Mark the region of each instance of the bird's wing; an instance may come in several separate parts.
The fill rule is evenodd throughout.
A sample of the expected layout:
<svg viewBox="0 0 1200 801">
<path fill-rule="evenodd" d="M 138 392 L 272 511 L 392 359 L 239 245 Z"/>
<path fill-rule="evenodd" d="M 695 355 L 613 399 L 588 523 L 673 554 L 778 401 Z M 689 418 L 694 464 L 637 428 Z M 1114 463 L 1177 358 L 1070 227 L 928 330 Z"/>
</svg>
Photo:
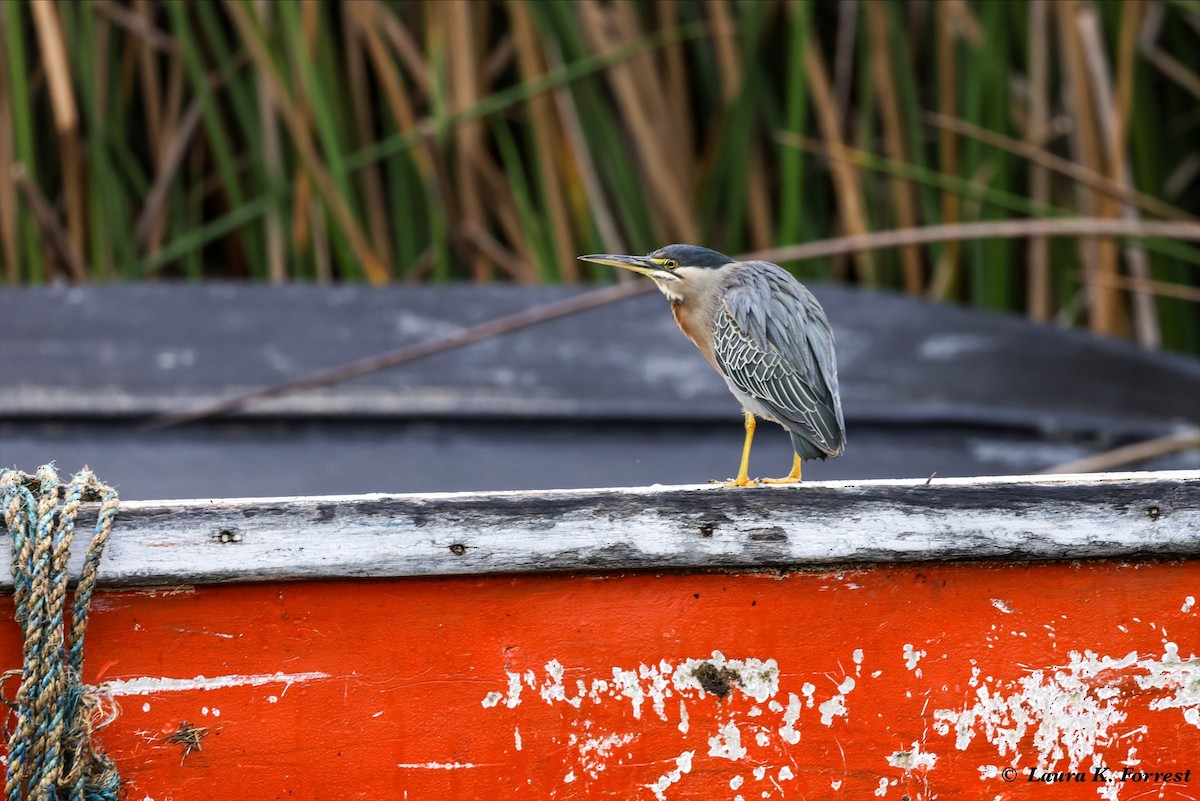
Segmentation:
<svg viewBox="0 0 1200 801">
<path fill-rule="evenodd" d="M 827 455 L 838 455 L 844 447 L 845 435 L 837 381 L 832 330 L 821 308 L 809 291 L 780 267 L 766 262 L 750 262 L 733 272 L 716 318 L 714 356 L 733 386 L 763 402 L 780 423 Z"/>
</svg>

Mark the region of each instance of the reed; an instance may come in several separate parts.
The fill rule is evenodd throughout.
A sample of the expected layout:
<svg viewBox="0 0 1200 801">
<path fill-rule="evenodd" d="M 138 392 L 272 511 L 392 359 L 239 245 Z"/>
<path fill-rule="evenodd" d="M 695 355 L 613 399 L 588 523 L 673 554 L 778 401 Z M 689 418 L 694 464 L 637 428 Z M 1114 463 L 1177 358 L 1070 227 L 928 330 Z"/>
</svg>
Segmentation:
<svg viewBox="0 0 1200 801">
<path fill-rule="evenodd" d="M 1200 216 L 1200 81 L 1193 58 L 1200 41 L 1200 6 L 1188 0 L 1036 0 L 1002 3 L 983 0 L 731 3 L 720 0 L 633 2 L 499 0 L 167 3 L 160 0 L 14 0 L 0 6 L 0 272 L 8 284 L 57 280 L 462 281 L 562 282 L 618 280 L 607 271 L 575 262 L 575 253 L 616 250 L 643 252 L 668 241 L 695 241 L 736 254 L 898 229 L 953 232 L 958 224 L 1086 217 L 1126 222 L 1096 231 L 1137 230 L 1137 221 L 1195 222 Z M 925 238 L 895 249 L 827 255 L 788 265 L 807 280 L 838 280 L 1072 322 L 1102 334 L 1200 355 L 1200 254 L 1193 244 L 1153 237 L 1043 236 L 992 239 Z"/>
</svg>

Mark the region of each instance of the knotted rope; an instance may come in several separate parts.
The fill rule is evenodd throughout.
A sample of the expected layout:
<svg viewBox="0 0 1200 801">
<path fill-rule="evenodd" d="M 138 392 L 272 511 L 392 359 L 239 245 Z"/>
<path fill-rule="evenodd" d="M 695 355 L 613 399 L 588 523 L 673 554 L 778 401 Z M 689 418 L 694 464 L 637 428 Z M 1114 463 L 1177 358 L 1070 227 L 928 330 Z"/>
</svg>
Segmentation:
<svg viewBox="0 0 1200 801">
<path fill-rule="evenodd" d="M 14 700 L 3 699 L 10 709 L 8 725 L 8 759 L 5 790 L 5 801 L 116 801 L 120 793 L 120 778 L 113 761 L 99 750 L 91 735 L 117 717 L 112 697 L 82 683 L 83 643 L 101 555 L 112 528 L 119 504 L 117 492 L 100 482 L 87 467 L 64 485 L 52 464 L 40 468 L 34 477 L 13 469 L 0 470 L 0 499 L 11 539 L 16 619 L 24 634 L 23 669 L 2 674 L 0 685 L 19 675 L 20 685 Z M 82 502 L 97 501 L 101 504 L 68 620 L 67 615 L 68 556 Z"/>
</svg>

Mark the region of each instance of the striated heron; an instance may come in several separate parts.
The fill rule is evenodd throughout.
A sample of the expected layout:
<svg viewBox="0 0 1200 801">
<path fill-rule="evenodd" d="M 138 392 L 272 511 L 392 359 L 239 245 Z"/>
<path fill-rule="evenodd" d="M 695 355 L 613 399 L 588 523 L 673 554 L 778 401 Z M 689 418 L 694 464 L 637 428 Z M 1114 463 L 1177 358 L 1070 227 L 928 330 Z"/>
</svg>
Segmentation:
<svg viewBox="0 0 1200 801">
<path fill-rule="evenodd" d="M 787 477 L 762 480 L 767 483 L 793 483 L 801 480 L 801 460 L 839 456 L 845 448 L 845 429 L 839 394 L 833 334 L 823 310 L 813 295 L 786 270 L 766 261 L 739 262 L 723 254 L 698 246 L 673 243 L 644 256 L 601 254 L 581 256 L 581 260 L 631 270 L 650 277 L 669 301 L 678 326 L 717 371 L 744 409 L 745 437 L 738 475 L 726 486 L 752 486 L 759 483 L 748 478 L 748 462 L 757 417 L 780 424 L 789 432 L 794 452 L 793 468 Z"/>
</svg>

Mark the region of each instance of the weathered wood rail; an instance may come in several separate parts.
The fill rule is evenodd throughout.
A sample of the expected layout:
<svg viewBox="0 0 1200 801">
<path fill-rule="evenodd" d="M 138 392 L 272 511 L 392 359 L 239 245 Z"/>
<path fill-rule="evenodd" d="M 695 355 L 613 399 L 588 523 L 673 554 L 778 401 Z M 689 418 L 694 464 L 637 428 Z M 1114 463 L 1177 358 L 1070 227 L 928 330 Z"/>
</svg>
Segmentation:
<svg viewBox="0 0 1200 801">
<path fill-rule="evenodd" d="M 711 486 L 474 493 L 125 502 L 101 569 L 101 583 L 118 586 L 282 580 L 645 569 L 802 568 L 846 564 L 964 560 L 1042 560 L 1102 558 L 1167 558 L 1200 556 L 1200 471 L 885 481 L 807 482 L 801 485 L 732 490 Z M 0 555 L 7 565 L 10 545 L 3 543 Z M 12 587 L 7 573 L 0 586 Z"/>
</svg>

